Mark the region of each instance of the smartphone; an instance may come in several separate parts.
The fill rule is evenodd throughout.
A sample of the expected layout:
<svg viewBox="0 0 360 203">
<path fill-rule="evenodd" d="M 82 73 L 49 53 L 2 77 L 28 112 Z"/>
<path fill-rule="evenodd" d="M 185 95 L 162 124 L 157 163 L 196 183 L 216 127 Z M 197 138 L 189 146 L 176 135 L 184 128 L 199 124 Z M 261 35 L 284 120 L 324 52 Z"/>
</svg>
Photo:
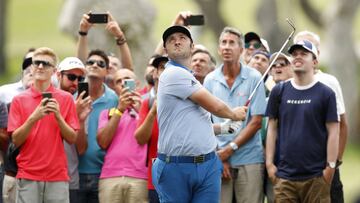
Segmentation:
<svg viewBox="0 0 360 203">
<path fill-rule="evenodd" d="M 96 24 L 107 23 L 108 21 L 108 14 L 94 14 L 90 13 L 89 16 L 88 22 L 91 23 L 98 23 Z"/>
<path fill-rule="evenodd" d="M 194 25 L 199 26 L 204 25 L 205 21 L 204 19 L 204 15 L 193 15 L 189 16 L 188 18 L 186 18 L 184 23 L 186 24 L 184 25 Z"/>
<path fill-rule="evenodd" d="M 78 85 L 78 97 L 84 90 L 85 92 L 85 93 L 82 98 L 83 99 L 84 99 L 89 96 L 89 87 L 87 82 L 79 82 Z"/>
<path fill-rule="evenodd" d="M 43 92 L 42 94 L 42 98 L 50 98 L 48 99 L 52 98 L 52 93 L 48 92 Z M 43 104 L 45 106 L 47 104 L 48 100 Z"/>
<path fill-rule="evenodd" d="M 133 79 L 125 79 L 124 82 L 124 87 L 128 87 L 129 91 L 135 91 L 135 80 Z"/>
</svg>

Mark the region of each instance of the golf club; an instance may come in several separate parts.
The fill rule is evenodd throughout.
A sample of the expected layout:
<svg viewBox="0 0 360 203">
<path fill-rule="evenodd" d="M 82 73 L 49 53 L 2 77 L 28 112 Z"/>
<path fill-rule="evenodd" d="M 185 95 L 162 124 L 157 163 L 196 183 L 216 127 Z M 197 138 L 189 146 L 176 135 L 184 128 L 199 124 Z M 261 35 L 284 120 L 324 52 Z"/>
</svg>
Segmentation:
<svg viewBox="0 0 360 203">
<path fill-rule="evenodd" d="M 296 30 L 294 23 L 288 18 L 286 18 L 286 20 L 290 26 L 291 26 L 293 30 L 292 31 L 285 42 L 284 43 L 273 59 L 270 64 L 267 68 L 265 72 L 262 76 L 258 83 L 256 85 L 245 104 L 246 107 L 248 107 L 256 91 L 270 70 L 272 66 L 275 62 L 280 54 L 291 39 L 293 36 Z M 234 133 L 234 130 L 230 128 L 228 131 L 230 133 Z M 239 122 L 243 122 L 241 121 L 236 121 Z"/>
<path fill-rule="evenodd" d="M 277 53 L 266 70 L 250 95 L 246 103 L 245 102 L 245 106 L 248 106 L 256 91 L 270 70 L 272 66 L 277 59 L 280 54 L 291 39 L 293 36 L 296 30 L 296 29 L 293 22 L 290 19 L 286 18 L 286 20 L 290 26 L 291 26 L 293 30 L 290 34 L 287 39 L 284 43 L 281 48 Z"/>
</svg>

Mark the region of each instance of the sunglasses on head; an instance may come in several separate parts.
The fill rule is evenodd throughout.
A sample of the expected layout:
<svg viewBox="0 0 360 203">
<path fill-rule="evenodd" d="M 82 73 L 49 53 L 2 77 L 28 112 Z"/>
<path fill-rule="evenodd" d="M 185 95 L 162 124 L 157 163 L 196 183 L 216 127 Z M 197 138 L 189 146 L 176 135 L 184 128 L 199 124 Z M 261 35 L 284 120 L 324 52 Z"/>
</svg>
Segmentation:
<svg viewBox="0 0 360 203">
<path fill-rule="evenodd" d="M 258 49 L 263 45 L 259 42 L 252 43 L 248 42 L 250 43 L 245 43 L 245 48 L 250 48 L 251 44 L 255 49 Z"/>
<path fill-rule="evenodd" d="M 41 64 L 44 68 L 53 67 L 53 66 L 50 62 L 42 60 L 33 60 L 32 63 L 35 67 L 39 67 L 40 65 Z"/>
<path fill-rule="evenodd" d="M 100 61 L 94 60 L 88 60 L 87 62 L 86 60 L 86 65 L 92 65 L 96 63 L 98 67 L 102 68 L 106 68 L 106 63 L 104 61 L 98 60 Z"/>
<path fill-rule="evenodd" d="M 71 81 L 75 81 L 77 78 L 78 82 L 81 82 L 85 80 L 85 77 L 76 75 L 74 74 L 66 73 L 62 73 L 62 74 L 67 76 L 67 78 Z"/>
</svg>

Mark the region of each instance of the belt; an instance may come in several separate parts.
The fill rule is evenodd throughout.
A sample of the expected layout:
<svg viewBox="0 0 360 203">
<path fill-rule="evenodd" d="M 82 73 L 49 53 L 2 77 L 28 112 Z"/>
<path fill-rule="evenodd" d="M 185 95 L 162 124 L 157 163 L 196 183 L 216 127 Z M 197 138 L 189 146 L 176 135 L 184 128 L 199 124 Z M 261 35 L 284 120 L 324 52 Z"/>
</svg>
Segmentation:
<svg viewBox="0 0 360 203">
<path fill-rule="evenodd" d="M 161 154 L 159 153 L 157 157 L 161 160 L 166 162 L 167 163 L 202 163 L 212 159 L 216 156 L 215 153 L 216 152 L 210 152 L 210 153 L 197 156 L 168 156 L 165 154 Z"/>
<path fill-rule="evenodd" d="M 13 177 L 16 177 L 16 173 L 11 171 L 5 171 L 5 175 Z"/>
</svg>

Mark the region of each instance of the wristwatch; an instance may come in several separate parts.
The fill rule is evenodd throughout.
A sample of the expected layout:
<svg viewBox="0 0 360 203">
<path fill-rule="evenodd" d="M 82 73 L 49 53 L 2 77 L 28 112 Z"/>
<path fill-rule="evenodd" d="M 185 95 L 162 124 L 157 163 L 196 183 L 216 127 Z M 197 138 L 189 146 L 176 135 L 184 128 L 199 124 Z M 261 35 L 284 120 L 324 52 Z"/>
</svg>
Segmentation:
<svg viewBox="0 0 360 203">
<path fill-rule="evenodd" d="M 230 142 L 229 144 L 231 148 L 235 151 L 238 149 L 238 145 L 234 142 Z"/>
<path fill-rule="evenodd" d="M 335 169 L 336 167 L 336 162 L 329 162 L 331 161 L 327 162 L 327 166 L 331 168 L 331 169 Z"/>
</svg>

